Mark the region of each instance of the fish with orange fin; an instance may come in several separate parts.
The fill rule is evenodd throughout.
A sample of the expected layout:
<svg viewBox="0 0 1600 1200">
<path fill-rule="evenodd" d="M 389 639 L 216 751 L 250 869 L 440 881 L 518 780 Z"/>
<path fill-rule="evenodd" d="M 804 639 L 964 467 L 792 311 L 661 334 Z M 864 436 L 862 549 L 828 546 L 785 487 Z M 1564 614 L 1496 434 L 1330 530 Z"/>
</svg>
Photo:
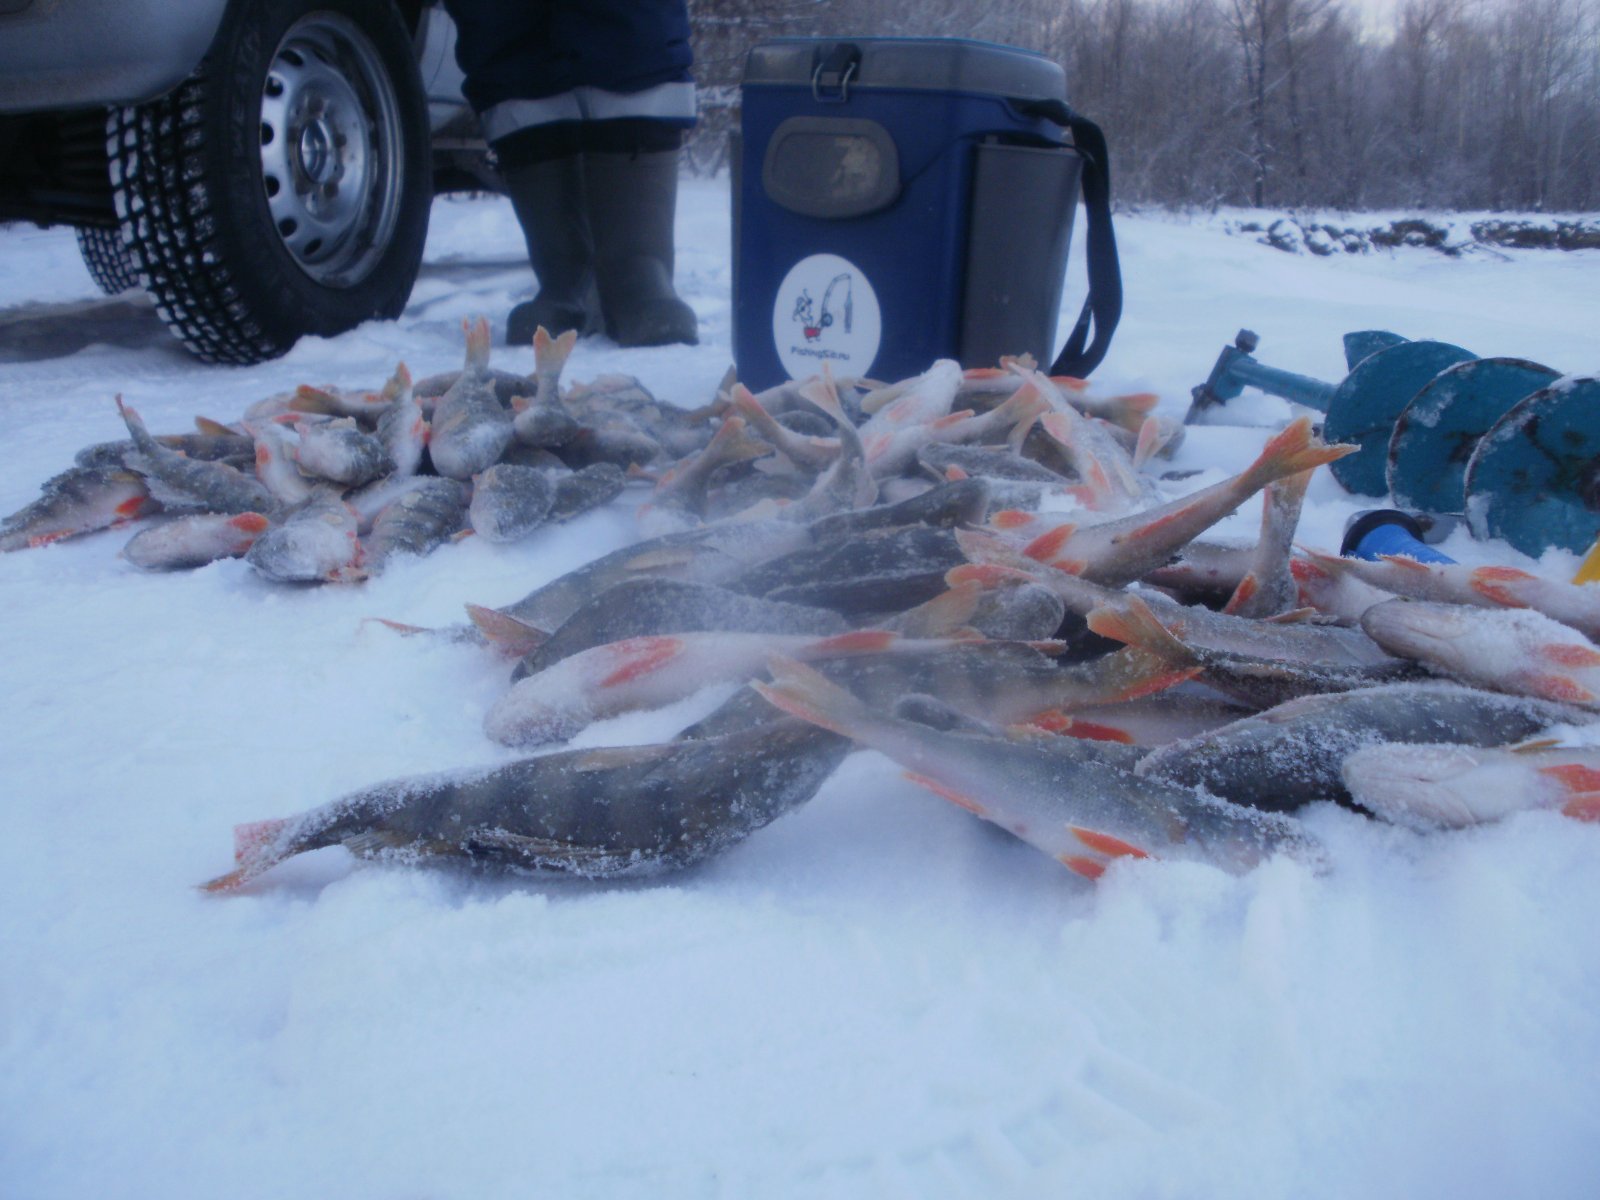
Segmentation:
<svg viewBox="0 0 1600 1200">
<path fill-rule="evenodd" d="M 1255 462 L 1240 474 L 1179 499 L 1125 517 L 1085 527 L 1069 523 L 1038 537 L 1022 549 L 1025 554 L 1060 570 L 1113 586 L 1135 581 L 1174 557 L 1184 545 L 1237 509 L 1248 498 L 1274 481 L 1336 460 L 1358 449 L 1350 444 L 1327 445 L 1313 435 L 1309 418 L 1301 418 L 1270 439 Z"/>
<path fill-rule="evenodd" d="M 884 754 L 907 769 L 908 777 L 954 804 L 1005 829 L 1085 877 L 1098 878 L 1111 862 L 1121 857 L 1195 859 L 1243 871 L 1278 851 L 1315 854 L 1310 838 L 1292 821 L 1216 801 L 1190 789 L 1137 777 L 1087 741 L 1017 730 L 1002 738 L 955 728 L 941 729 L 877 711 L 802 663 L 777 658 L 771 664 L 772 682 L 750 685 L 778 708 Z"/>
<path fill-rule="evenodd" d="M 1391 684 L 1301 697 L 1216 729 L 1157 748 L 1138 763 L 1137 775 L 1200 788 L 1228 800 L 1284 812 L 1315 801 L 1345 801 L 1351 797 L 1339 773 L 1348 754 L 1379 742 L 1495 746 L 1545 735 L 1553 726 L 1584 723 L 1588 715 L 1573 707 L 1439 681 Z"/>
<path fill-rule="evenodd" d="M 436 402 L 433 409 L 428 444 L 431 462 L 438 473 L 464 482 L 498 460 L 513 438 L 513 415 L 498 397 L 489 371 L 490 333 L 487 320 L 482 317 L 462 324 L 466 334 L 465 365 L 457 378 Z"/>
<path fill-rule="evenodd" d="M 503 867 L 522 872 L 593 878 L 658 874 L 710 858 L 808 800 L 848 752 L 848 742 L 802 722 L 780 720 L 721 736 L 648 745 L 558 752 L 491 767 L 404 779 L 368 787 L 296 816 L 238 825 L 233 832 L 236 868 L 200 886 L 212 893 L 233 893 L 294 855 L 341 845 L 357 856 L 408 865 L 432 861 Z"/>
<path fill-rule="evenodd" d="M 1149 506 L 1156 496 L 1153 484 L 1138 471 L 1131 455 L 1105 427 L 1064 401 L 1057 401 L 1054 410 L 1041 418 L 1040 426 L 1061 448 L 1085 488 L 1088 507 L 1104 512 L 1124 512 Z M 1040 390 L 1051 385 L 1045 380 Z"/>
<path fill-rule="evenodd" d="M 1263 514 L 1259 538 L 1250 568 L 1237 585 L 1224 608 L 1227 613 L 1243 617 L 1270 617 L 1298 607 L 1299 589 L 1290 567 L 1295 534 L 1312 471 L 1303 471 L 1274 481 L 1263 490 Z"/>
<path fill-rule="evenodd" d="M 779 652 L 799 658 L 822 658 L 866 654 L 925 654 L 946 648 L 949 639 L 905 638 L 891 631 L 865 629 L 820 638 L 766 633 L 694 632 L 630 638 L 584 650 L 517 681 L 487 712 L 483 725 L 489 738 L 506 745 L 527 747 L 570 738 L 594 721 L 627 712 L 659 708 L 715 683 L 742 682 L 758 674 L 770 654 Z"/>
<path fill-rule="evenodd" d="M 1439 829 L 1461 828 L 1497 820 L 1521 810 L 1556 810 L 1580 820 L 1600 821 L 1600 747 L 1570 747 L 1553 740 L 1541 740 L 1508 747 L 1479 747 L 1433 744 L 1382 744 L 1362 748 L 1344 758 L 1342 779 L 1358 805 L 1389 821 L 1423 832 Z"/>
<path fill-rule="evenodd" d="M 765 442 L 746 434 L 746 421 L 736 413 L 727 416 L 704 449 L 679 461 L 662 473 L 649 500 L 639 507 L 638 518 L 641 534 L 650 537 L 692 529 L 703 523 L 707 489 L 717 471 L 771 454 L 774 449 Z"/>
<path fill-rule="evenodd" d="M 243 556 L 269 525 L 268 517 L 260 513 L 230 514 L 183 514 L 143 530 L 134 536 L 120 552 L 124 559 L 141 570 L 160 571 L 194 569 L 222 559 Z"/>
<path fill-rule="evenodd" d="M 148 432 L 139 414 L 118 396 L 115 403 L 138 449 L 126 458 L 128 467 L 145 476 L 150 495 L 168 507 L 227 513 L 257 512 L 272 513 L 277 512 L 278 502 L 259 480 L 222 462 L 195 460 L 162 444 Z"/>
<path fill-rule="evenodd" d="M 1530 609 L 1489 610 L 1461 605 L 1397 599 L 1373 606 L 1361 618 L 1362 629 L 1389 652 L 1411 658 L 1454 678 L 1498 691 L 1600 709 L 1600 648 L 1574 629 Z"/>
<path fill-rule="evenodd" d="M 1580 631 L 1593 640 L 1600 640 L 1600 586 L 1548 579 L 1514 567 L 1422 562 L 1403 556 L 1385 556 L 1375 561 L 1342 557 L 1307 551 L 1307 560 L 1322 571 L 1343 578 L 1353 579 L 1389 594 L 1418 599 L 1491 608 L 1529 608 Z"/>
<path fill-rule="evenodd" d="M 1146 649 L 1176 664 L 1192 665 L 1198 679 L 1225 695 L 1261 710 L 1300 696 L 1424 678 L 1427 674 L 1405 658 L 1386 658 L 1376 663 L 1344 663 L 1304 653 L 1293 657 L 1273 656 L 1271 644 L 1263 644 L 1260 653 L 1251 652 L 1248 635 L 1232 648 L 1205 645 L 1204 626 L 1193 643 L 1173 631 L 1185 631 L 1189 624 L 1184 610 L 1165 605 L 1157 612 L 1137 596 L 1128 595 L 1089 612 L 1086 623 L 1091 632 Z M 1267 643 L 1270 635 L 1264 632 L 1260 640 Z"/>
<path fill-rule="evenodd" d="M 309 583 L 318 582 L 358 582 L 369 575 L 360 565 L 364 553 L 359 537 L 359 517 L 336 493 L 325 493 L 310 500 L 280 524 L 273 526 L 257 537 L 244 557 L 260 575 L 277 582 Z"/>
<path fill-rule="evenodd" d="M 410 372 L 404 363 L 400 363 L 381 391 L 387 402 L 377 420 L 376 435 L 384 448 L 396 476 L 410 476 L 418 471 L 428 439 L 429 429 L 420 404 L 416 399 Z"/>
<path fill-rule="evenodd" d="M 160 510 L 160 504 L 152 499 L 144 477 L 135 471 L 120 468 L 74 466 L 44 482 L 39 498 L 0 521 L 0 552 L 39 547 L 74 536 L 113 527 Z"/>
</svg>

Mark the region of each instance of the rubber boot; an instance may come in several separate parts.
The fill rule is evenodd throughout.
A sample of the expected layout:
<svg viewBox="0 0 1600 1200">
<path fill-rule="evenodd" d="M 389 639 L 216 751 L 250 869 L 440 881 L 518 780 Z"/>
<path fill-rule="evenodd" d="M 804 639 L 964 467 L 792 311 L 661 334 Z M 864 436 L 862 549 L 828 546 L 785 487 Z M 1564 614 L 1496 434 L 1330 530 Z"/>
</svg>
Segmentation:
<svg viewBox="0 0 1600 1200">
<path fill-rule="evenodd" d="M 514 306 L 507 319 L 507 345 L 528 346 L 537 327 L 542 325 L 554 336 L 573 328 L 581 335 L 599 332 L 602 326 L 594 268 L 594 245 L 584 203 L 584 176 L 581 155 L 576 154 L 508 169 L 503 176 L 525 239 L 529 258 L 540 289 L 534 299 Z"/>
<path fill-rule="evenodd" d="M 585 153 L 584 163 L 589 220 L 596 246 L 595 266 L 607 334 L 624 347 L 698 343 L 696 315 L 673 289 L 675 203 L 678 183 L 678 150 L 633 153 Z"/>
</svg>

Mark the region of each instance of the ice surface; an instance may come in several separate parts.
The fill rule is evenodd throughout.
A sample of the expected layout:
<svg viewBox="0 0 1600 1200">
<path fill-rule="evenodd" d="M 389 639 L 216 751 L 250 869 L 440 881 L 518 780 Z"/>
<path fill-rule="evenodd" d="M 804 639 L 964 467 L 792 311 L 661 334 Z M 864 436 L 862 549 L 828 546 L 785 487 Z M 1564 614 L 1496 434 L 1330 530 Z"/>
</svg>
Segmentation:
<svg viewBox="0 0 1600 1200">
<path fill-rule="evenodd" d="M 651 885 L 559 886 L 496 874 L 364 864 L 331 849 L 287 863 L 239 897 L 218 900 L 192 886 L 228 868 L 233 824 L 297 812 L 383 778 L 501 763 L 514 755 L 482 736 L 482 713 L 506 688 L 509 665 L 471 646 L 399 636 L 365 617 L 432 625 L 460 622 L 463 602 L 503 604 L 632 537 L 631 497 L 511 547 L 466 538 L 354 588 L 285 589 L 236 562 L 152 577 L 117 559 L 126 531 L 0 557 L 0 798 L 0 1194 L 35 1200 L 101 1197 L 371 1198 L 676 1197 L 1591 1197 L 1600 1174 L 1599 828 L 1538 812 L 1461 833 L 1420 836 L 1324 806 L 1306 816 L 1336 864 L 1324 876 L 1280 859 L 1240 879 L 1194 864 L 1121 863 L 1094 887 L 900 778 L 882 757 L 854 755 L 812 802 L 701 869 Z M 69 230 L 0 228 L 0 512 L 19 508 L 86 443 L 119 438 L 118 391 L 161 433 L 240 415 L 251 402 L 303 382 L 376 388 L 403 357 L 417 378 L 460 365 L 462 317 L 503 315 L 533 288 L 509 206 L 495 199 L 438 201 L 426 264 L 407 313 L 251 368 L 204 367 L 173 346 L 147 305 L 96 298 Z M 1263 361 L 1328 380 L 1343 377 L 1343 332 L 1381 327 L 1582 372 L 1595 368 L 1600 256 L 1531 251 L 1453 260 L 1422 250 L 1315 260 L 1228 236 L 1215 221 L 1122 218 L 1128 311 L 1096 387 L 1157 391 L 1174 417 L 1241 325 L 1261 334 Z M 701 345 L 624 351 L 600 339 L 577 346 L 567 379 L 630 372 L 664 399 L 693 407 L 709 399 L 730 360 L 729 205 L 724 181 L 686 181 L 679 205 L 678 285 L 701 319 Z M 1229 474 L 1249 464 L 1267 433 L 1215 422 L 1286 419 L 1283 402 L 1245 395 L 1191 433 L 1171 467 Z M 655 740 L 706 712 L 724 692 L 591 727 L 578 744 Z M 1308 495 L 1301 541 L 1334 550 L 1347 515 L 1370 505 L 1320 471 Z M 1442 548 L 1454 557 L 1571 578 L 1575 558 L 1553 551 L 1539 563 L 1458 531 Z M 1253 540 L 1260 510 L 1249 504 L 1215 532 Z M 532 350 L 495 350 L 498 365 L 530 370 Z M 1064 304 L 1075 314 L 1084 278 L 1076 257 Z"/>
</svg>

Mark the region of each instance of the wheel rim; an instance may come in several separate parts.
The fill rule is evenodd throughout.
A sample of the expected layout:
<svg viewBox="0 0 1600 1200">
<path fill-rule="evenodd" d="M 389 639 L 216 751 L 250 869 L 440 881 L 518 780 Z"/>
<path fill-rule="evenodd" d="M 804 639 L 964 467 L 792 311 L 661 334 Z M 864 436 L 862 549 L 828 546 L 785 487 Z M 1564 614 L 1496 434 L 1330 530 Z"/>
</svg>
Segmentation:
<svg viewBox="0 0 1600 1200">
<path fill-rule="evenodd" d="M 281 243 L 300 268 L 317 283 L 334 287 L 355 286 L 374 269 L 393 235 L 401 205 L 403 143 L 399 102 L 377 49 L 353 21 L 334 13 L 313 13 L 295 23 L 280 42 L 263 82 L 261 112 L 261 163 L 266 202 Z"/>
</svg>

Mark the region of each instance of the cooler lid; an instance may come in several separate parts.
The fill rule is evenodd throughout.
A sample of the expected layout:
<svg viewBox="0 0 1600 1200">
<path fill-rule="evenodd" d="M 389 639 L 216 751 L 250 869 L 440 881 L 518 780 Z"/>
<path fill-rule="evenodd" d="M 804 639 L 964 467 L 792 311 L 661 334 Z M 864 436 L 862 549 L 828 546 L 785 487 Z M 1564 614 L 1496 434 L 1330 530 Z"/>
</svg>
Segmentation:
<svg viewBox="0 0 1600 1200">
<path fill-rule="evenodd" d="M 747 56 L 743 85 L 811 85 L 814 79 L 835 94 L 841 89 L 903 89 L 982 94 L 1022 100 L 1065 100 L 1065 73 L 1058 64 L 1041 54 L 1015 47 L 968 39 L 904 38 L 779 38 L 756 44 Z"/>
</svg>

